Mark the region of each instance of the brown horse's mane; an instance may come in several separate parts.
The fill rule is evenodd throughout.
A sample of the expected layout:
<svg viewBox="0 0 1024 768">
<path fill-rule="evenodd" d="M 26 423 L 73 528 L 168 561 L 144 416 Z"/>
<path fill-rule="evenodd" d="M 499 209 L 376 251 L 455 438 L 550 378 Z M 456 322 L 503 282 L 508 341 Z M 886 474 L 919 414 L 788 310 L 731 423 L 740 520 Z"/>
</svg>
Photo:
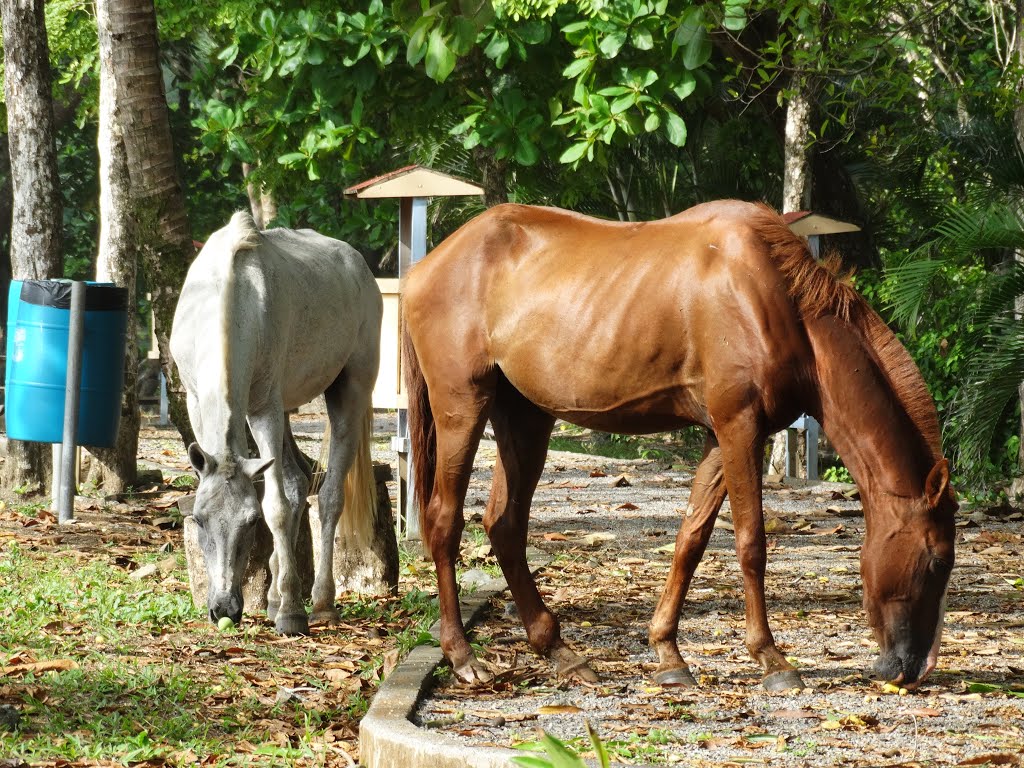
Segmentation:
<svg viewBox="0 0 1024 768">
<path fill-rule="evenodd" d="M 804 240 L 792 232 L 784 220 L 769 206 L 760 203 L 753 225 L 770 249 L 771 257 L 786 283 L 789 292 L 804 318 L 818 318 L 828 313 L 857 328 L 891 387 L 894 394 L 918 430 L 934 461 L 942 457 L 940 428 L 934 402 L 914 361 L 892 331 L 849 282 L 850 273 L 841 274 L 841 261 L 837 254 L 831 253 L 820 263 L 811 255 Z"/>
</svg>

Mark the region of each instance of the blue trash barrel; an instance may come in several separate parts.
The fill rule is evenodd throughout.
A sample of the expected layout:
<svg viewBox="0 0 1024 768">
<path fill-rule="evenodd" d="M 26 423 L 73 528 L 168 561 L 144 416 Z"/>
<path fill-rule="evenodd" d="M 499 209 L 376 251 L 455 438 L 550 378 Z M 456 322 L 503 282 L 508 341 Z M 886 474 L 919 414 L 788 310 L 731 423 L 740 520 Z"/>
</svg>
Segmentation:
<svg viewBox="0 0 1024 768">
<path fill-rule="evenodd" d="M 55 443 L 62 443 L 71 296 L 71 282 L 50 280 L 11 281 L 8 298 L 6 393 L 6 422 L 8 438 L 16 440 Z M 115 443 L 121 410 L 127 322 L 127 290 L 107 283 L 87 283 L 79 419 L 76 440 L 77 445 L 112 447 Z"/>
</svg>

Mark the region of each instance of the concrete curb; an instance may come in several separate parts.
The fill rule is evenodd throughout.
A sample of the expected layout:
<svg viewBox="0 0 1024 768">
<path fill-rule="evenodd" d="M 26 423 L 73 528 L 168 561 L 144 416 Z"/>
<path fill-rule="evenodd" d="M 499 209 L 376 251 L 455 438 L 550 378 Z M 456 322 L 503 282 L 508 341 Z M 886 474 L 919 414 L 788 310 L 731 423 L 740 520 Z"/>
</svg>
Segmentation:
<svg viewBox="0 0 1024 768">
<path fill-rule="evenodd" d="M 510 765 L 510 758 L 523 754 L 515 750 L 493 747 L 476 747 L 463 744 L 448 736 L 417 727 L 410 721 L 419 701 L 428 693 L 434 682 L 434 670 L 444 659 L 438 646 L 418 646 L 392 672 L 378 690 L 367 713 L 361 721 L 359 732 L 361 765 L 366 768 L 504 768 Z M 462 600 L 461 608 L 464 625 L 468 628 L 482 616 L 491 598 L 503 592 L 507 586 L 504 579 L 493 579 L 480 585 L 472 595 Z M 439 623 L 430 630 L 436 640 L 439 630 Z"/>
</svg>

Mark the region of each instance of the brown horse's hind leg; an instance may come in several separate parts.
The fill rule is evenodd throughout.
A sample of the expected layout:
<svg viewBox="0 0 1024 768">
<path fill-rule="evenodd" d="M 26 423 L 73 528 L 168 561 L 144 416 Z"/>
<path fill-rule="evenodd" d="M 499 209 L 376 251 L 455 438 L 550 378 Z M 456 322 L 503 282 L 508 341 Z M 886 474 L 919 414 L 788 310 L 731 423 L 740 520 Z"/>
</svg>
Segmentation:
<svg viewBox="0 0 1024 768">
<path fill-rule="evenodd" d="M 763 686 L 773 691 L 804 687 L 799 675 L 778 649 L 768 623 L 765 595 L 766 542 L 762 503 L 762 440 L 757 439 L 752 417 L 738 415 L 718 430 L 721 447 L 725 479 L 731 503 L 735 533 L 735 546 L 743 577 L 746 613 L 746 646 L 751 656 L 764 669 Z"/>
<path fill-rule="evenodd" d="M 540 655 L 553 659 L 558 675 L 594 682 L 599 679 L 583 658 L 573 652 L 561 639 L 558 619 L 543 602 L 526 560 L 527 531 L 532 497 L 542 472 L 554 419 L 527 400 L 502 377 L 491 415 L 498 451 L 489 503 L 484 516 L 484 525 L 517 607 L 532 646 Z"/>
<path fill-rule="evenodd" d="M 704 456 L 695 474 L 688 506 L 677 537 L 673 560 L 663 593 L 652 618 L 649 636 L 650 643 L 658 655 L 660 662 L 653 681 L 661 685 L 695 685 L 695 681 L 680 653 L 677 642 L 678 624 L 682 606 L 694 573 L 703 556 L 714 527 L 714 523 L 726 494 L 721 452 L 713 436 L 709 435 L 705 447 Z"/>
<path fill-rule="evenodd" d="M 463 509 L 475 453 L 487 419 L 487 414 L 493 395 L 493 378 L 487 382 L 466 382 L 460 389 L 453 386 L 435 387 L 431 392 L 431 407 L 435 415 L 437 454 L 436 472 L 433 495 L 423 515 L 424 541 L 430 552 L 436 568 L 440 609 L 440 644 L 457 677 L 467 682 L 486 681 L 491 677 L 484 666 L 476 659 L 466 637 L 461 618 L 455 569 L 464 522 Z"/>
</svg>

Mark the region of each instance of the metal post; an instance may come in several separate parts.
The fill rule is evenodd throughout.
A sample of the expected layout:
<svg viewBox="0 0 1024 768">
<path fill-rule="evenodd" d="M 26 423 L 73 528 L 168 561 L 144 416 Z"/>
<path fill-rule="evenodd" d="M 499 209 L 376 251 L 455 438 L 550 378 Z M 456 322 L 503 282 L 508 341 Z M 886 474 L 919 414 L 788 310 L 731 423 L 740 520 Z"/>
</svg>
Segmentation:
<svg viewBox="0 0 1024 768">
<path fill-rule="evenodd" d="M 391 443 L 398 453 L 398 487 L 397 510 L 399 534 L 407 540 L 419 540 L 421 536 L 419 520 L 412 493 L 412 465 L 407 422 L 406 409 L 399 409 L 398 414 L 396 436 Z M 428 200 L 425 196 L 400 199 L 399 225 L 398 272 L 400 280 L 413 265 L 422 259 L 426 253 L 427 207 Z"/>
<path fill-rule="evenodd" d="M 167 426 L 170 424 L 169 415 L 169 400 L 167 390 L 167 382 L 161 367 L 159 375 L 160 389 L 159 416 L 158 424 L 161 426 Z"/>
<path fill-rule="evenodd" d="M 805 434 L 806 444 L 806 474 L 808 480 L 817 480 L 819 476 L 818 473 L 818 442 L 820 427 L 818 423 L 813 417 L 807 416 L 805 419 L 806 430 Z"/>
<path fill-rule="evenodd" d="M 59 523 L 66 524 L 73 522 L 76 479 L 75 467 L 76 437 L 78 426 L 80 392 L 85 322 L 86 283 L 79 281 L 72 282 L 64 413 L 64 423 L 61 462 L 61 475 L 59 505 Z"/>
</svg>

